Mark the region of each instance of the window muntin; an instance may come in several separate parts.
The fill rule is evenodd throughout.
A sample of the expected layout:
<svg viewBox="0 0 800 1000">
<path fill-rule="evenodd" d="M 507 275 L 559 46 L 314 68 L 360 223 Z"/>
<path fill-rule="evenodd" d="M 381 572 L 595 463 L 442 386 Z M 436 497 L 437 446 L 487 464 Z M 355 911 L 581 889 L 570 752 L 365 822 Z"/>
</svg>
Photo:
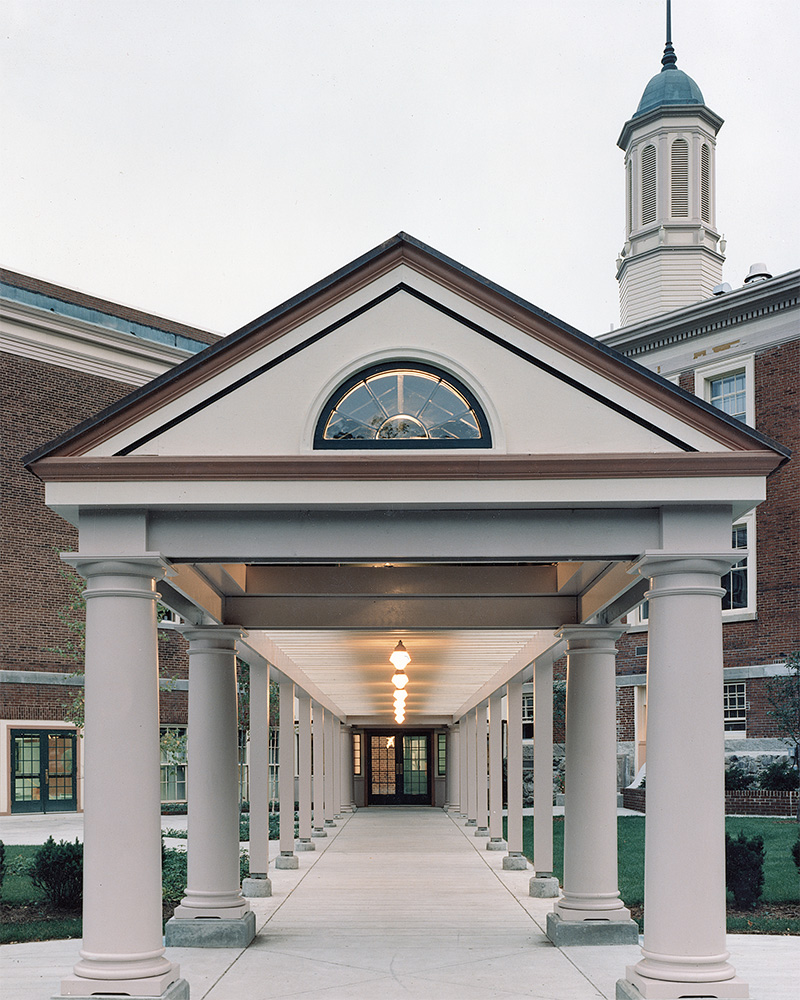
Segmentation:
<svg viewBox="0 0 800 1000">
<path fill-rule="evenodd" d="M 722 599 L 722 611 L 743 609 L 748 607 L 748 579 L 747 556 L 743 556 L 721 579 L 721 584 L 726 591 Z M 748 534 L 747 525 L 743 523 L 732 526 L 732 549 L 747 549 L 748 543 Z"/>
<path fill-rule="evenodd" d="M 447 734 L 440 731 L 437 735 L 437 776 L 442 777 L 446 776 L 447 772 Z"/>
<path fill-rule="evenodd" d="M 523 692 L 522 697 L 522 733 L 523 739 L 533 739 L 534 735 L 534 693 Z"/>
<path fill-rule="evenodd" d="M 360 733 L 353 733 L 352 738 L 353 768 L 353 776 L 362 777 L 362 737 Z"/>
<path fill-rule="evenodd" d="M 161 755 L 160 768 L 161 802 L 187 802 L 187 726 L 161 726 L 160 731 L 160 739 Z"/>
<path fill-rule="evenodd" d="M 731 416 L 743 421 L 746 420 L 747 410 L 746 375 L 745 371 L 739 371 L 709 380 L 709 401 L 716 407 Z"/>
<path fill-rule="evenodd" d="M 743 737 L 746 732 L 746 713 L 747 709 L 746 694 L 746 682 L 732 682 L 723 684 L 724 714 L 724 729 L 726 734 Z"/>
<path fill-rule="evenodd" d="M 384 448 L 491 447 L 491 439 L 487 421 L 475 397 L 453 377 L 435 369 L 420 365 L 396 362 L 375 367 L 360 373 L 344 383 L 326 406 L 318 423 L 315 438 L 315 448 L 355 447 Z"/>
</svg>

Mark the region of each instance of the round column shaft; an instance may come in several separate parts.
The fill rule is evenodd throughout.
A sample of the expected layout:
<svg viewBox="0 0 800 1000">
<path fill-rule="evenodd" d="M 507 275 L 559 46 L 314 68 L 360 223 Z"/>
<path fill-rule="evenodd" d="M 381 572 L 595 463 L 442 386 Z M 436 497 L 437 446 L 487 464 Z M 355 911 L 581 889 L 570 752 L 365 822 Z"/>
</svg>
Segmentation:
<svg viewBox="0 0 800 1000">
<path fill-rule="evenodd" d="M 93 993 L 122 993 L 159 997 L 179 976 L 179 968 L 166 960 L 162 937 L 159 706 L 155 581 L 162 576 L 166 565 L 157 556 L 111 559 L 70 555 L 64 558 L 86 578 L 85 730 L 83 944 L 74 975 L 61 982 L 63 995 L 87 996 Z"/>
<path fill-rule="evenodd" d="M 660 553 L 645 555 L 636 568 L 650 578 L 649 605 L 646 833 L 645 858 L 645 929 L 642 961 L 628 969 L 628 978 L 645 997 L 680 997 L 689 994 L 687 984 L 703 984 L 702 994 L 692 985 L 692 995 L 747 997 L 749 988 L 736 976 L 725 947 L 726 903 L 724 824 L 724 747 L 722 641 L 720 576 L 741 556 L 741 552 L 703 556 L 672 556 Z"/>
<path fill-rule="evenodd" d="M 311 698 L 306 692 L 298 687 L 297 692 L 299 735 L 299 817 L 298 838 L 294 850 L 303 851 L 311 851 L 315 848 L 311 838 L 312 832 L 312 751 L 311 728 Z"/>
<path fill-rule="evenodd" d="M 471 710 L 466 717 L 467 771 L 467 796 L 466 811 L 467 819 L 465 825 L 475 827 L 477 823 L 477 781 L 476 770 L 477 766 L 476 747 L 476 710 Z"/>
<path fill-rule="evenodd" d="M 334 763 L 335 756 L 334 747 L 334 717 L 330 711 L 324 711 L 324 741 L 323 748 L 324 758 L 323 762 L 324 774 L 324 827 L 336 827 L 334 801 L 335 768 Z"/>
<path fill-rule="evenodd" d="M 324 777 L 324 719 L 325 709 L 314 700 L 313 710 L 313 828 L 312 838 L 326 838 L 328 834 L 325 830 L 324 801 L 325 786 Z"/>
<path fill-rule="evenodd" d="M 563 894 L 556 904 L 555 911 L 563 920 L 630 920 L 630 913 L 619 898 L 617 864 L 615 642 L 625 629 L 592 626 L 562 628 L 559 634 L 568 641 L 566 732 L 564 866 Z"/>
<path fill-rule="evenodd" d="M 488 700 L 476 709 L 476 739 L 475 748 L 476 770 L 476 824 L 475 837 L 489 837 L 488 816 Z"/>
<path fill-rule="evenodd" d="M 466 717 L 462 717 L 459 721 L 458 728 L 459 778 L 459 815 L 466 817 L 468 813 L 468 746 L 467 723 Z"/>
<path fill-rule="evenodd" d="M 259 659 L 250 664 L 250 688 L 249 797 L 250 805 L 249 878 L 242 881 L 243 896 L 271 896 L 271 881 L 268 877 L 269 863 L 269 714 L 270 710 L 269 687 L 269 663 Z"/>
<path fill-rule="evenodd" d="M 508 800 L 507 841 L 508 855 L 503 860 L 503 868 L 509 870 L 527 870 L 527 862 L 523 853 L 523 764 L 522 741 L 522 675 L 520 674 L 507 683 L 507 738 L 508 746 L 507 769 L 507 796 Z"/>
<path fill-rule="evenodd" d="M 206 626 L 180 628 L 189 645 L 189 690 L 187 756 L 188 762 L 188 839 L 187 890 L 174 915 L 176 920 L 214 917 L 237 920 L 250 910 L 241 893 L 239 857 L 239 792 L 237 683 L 236 670 L 236 641 L 245 634 L 242 629 Z"/>
<path fill-rule="evenodd" d="M 295 755 L 294 712 L 294 683 L 287 679 L 282 679 L 279 684 L 280 713 L 279 724 L 279 801 L 280 855 L 276 859 L 276 869 L 294 869 L 300 865 L 294 852 L 295 830 Z"/>
<path fill-rule="evenodd" d="M 489 839 L 487 850 L 505 850 L 507 846 L 502 832 L 503 788 L 502 727 L 502 708 L 503 688 L 494 692 L 489 699 Z"/>
</svg>

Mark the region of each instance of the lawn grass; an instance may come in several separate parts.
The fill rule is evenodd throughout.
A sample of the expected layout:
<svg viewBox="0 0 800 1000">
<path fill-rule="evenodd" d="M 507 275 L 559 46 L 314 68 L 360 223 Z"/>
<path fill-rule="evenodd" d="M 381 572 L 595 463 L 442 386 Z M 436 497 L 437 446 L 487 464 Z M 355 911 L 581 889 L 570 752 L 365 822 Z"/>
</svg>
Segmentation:
<svg viewBox="0 0 800 1000">
<path fill-rule="evenodd" d="M 761 906 L 752 914 L 728 914 L 728 932 L 800 935 L 800 917 L 770 914 L 770 907 L 800 903 L 800 878 L 790 854 L 791 846 L 798 836 L 797 822 L 791 819 L 752 817 L 726 817 L 726 832 L 735 837 L 741 830 L 749 837 L 761 835 L 765 844 L 764 889 Z M 618 821 L 618 859 L 620 897 L 631 907 L 642 907 L 644 898 L 644 858 L 645 816 L 619 816 Z M 553 864 L 554 874 L 563 885 L 563 856 L 564 818 L 560 816 L 553 819 Z M 523 817 L 523 851 L 529 860 L 533 858 L 533 817 Z M 729 906 L 733 900 L 729 893 Z"/>
</svg>

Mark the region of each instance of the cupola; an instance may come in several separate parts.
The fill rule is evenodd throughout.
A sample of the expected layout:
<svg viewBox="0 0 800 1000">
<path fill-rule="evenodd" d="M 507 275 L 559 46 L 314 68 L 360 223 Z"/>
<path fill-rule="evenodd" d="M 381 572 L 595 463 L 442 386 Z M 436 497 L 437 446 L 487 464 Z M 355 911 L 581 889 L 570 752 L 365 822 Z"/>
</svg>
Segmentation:
<svg viewBox="0 0 800 1000">
<path fill-rule="evenodd" d="M 667 31 L 661 71 L 648 82 L 634 115 L 625 124 L 617 144 L 625 151 L 626 195 L 626 239 L 617 263 L 622 325 L 629 325 L 710 297 L 722 278 L 723 255 L 715 215 L 715 164 L 716 136 L 724 121 L 706 105 L 700 88 L 690 76 L 678 68 L 671 36 L 671 3 L 667 0 Z"/>
</svg>

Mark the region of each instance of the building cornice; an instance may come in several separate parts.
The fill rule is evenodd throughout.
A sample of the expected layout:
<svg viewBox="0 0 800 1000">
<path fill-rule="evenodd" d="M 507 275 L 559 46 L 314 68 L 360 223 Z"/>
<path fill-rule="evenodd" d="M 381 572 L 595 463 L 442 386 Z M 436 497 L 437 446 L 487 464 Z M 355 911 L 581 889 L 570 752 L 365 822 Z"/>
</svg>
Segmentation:
<svg viewBox="0 0 800 1000">
<path fill-rule="evenodd" d="M 642 322 L 599 335 L 598 340 L 627 357 L 632 358 L 706 334 L 735 327 L 763 316 L 797 308 L 800 303 L 800 270 L 794 270 L 772 279 L 756 283 L 647 320 Z"/>
<path fill-rule="evenodd" d="M 657 123 L 662 122 L 666 123 L 669 119 L 687 119 L 691 118 L 700 119 L 708 125 L 716 135 L 724 122 L 722 118 L 705 105 L 690 104 L 686 105 L 663 105 L 655 108 L 638 117 L 633 117 L 626 122 L 617 141 L 618 148 L 626 150 L 632 138 L 634 133 L 647 130 Z"/>
</svg>

